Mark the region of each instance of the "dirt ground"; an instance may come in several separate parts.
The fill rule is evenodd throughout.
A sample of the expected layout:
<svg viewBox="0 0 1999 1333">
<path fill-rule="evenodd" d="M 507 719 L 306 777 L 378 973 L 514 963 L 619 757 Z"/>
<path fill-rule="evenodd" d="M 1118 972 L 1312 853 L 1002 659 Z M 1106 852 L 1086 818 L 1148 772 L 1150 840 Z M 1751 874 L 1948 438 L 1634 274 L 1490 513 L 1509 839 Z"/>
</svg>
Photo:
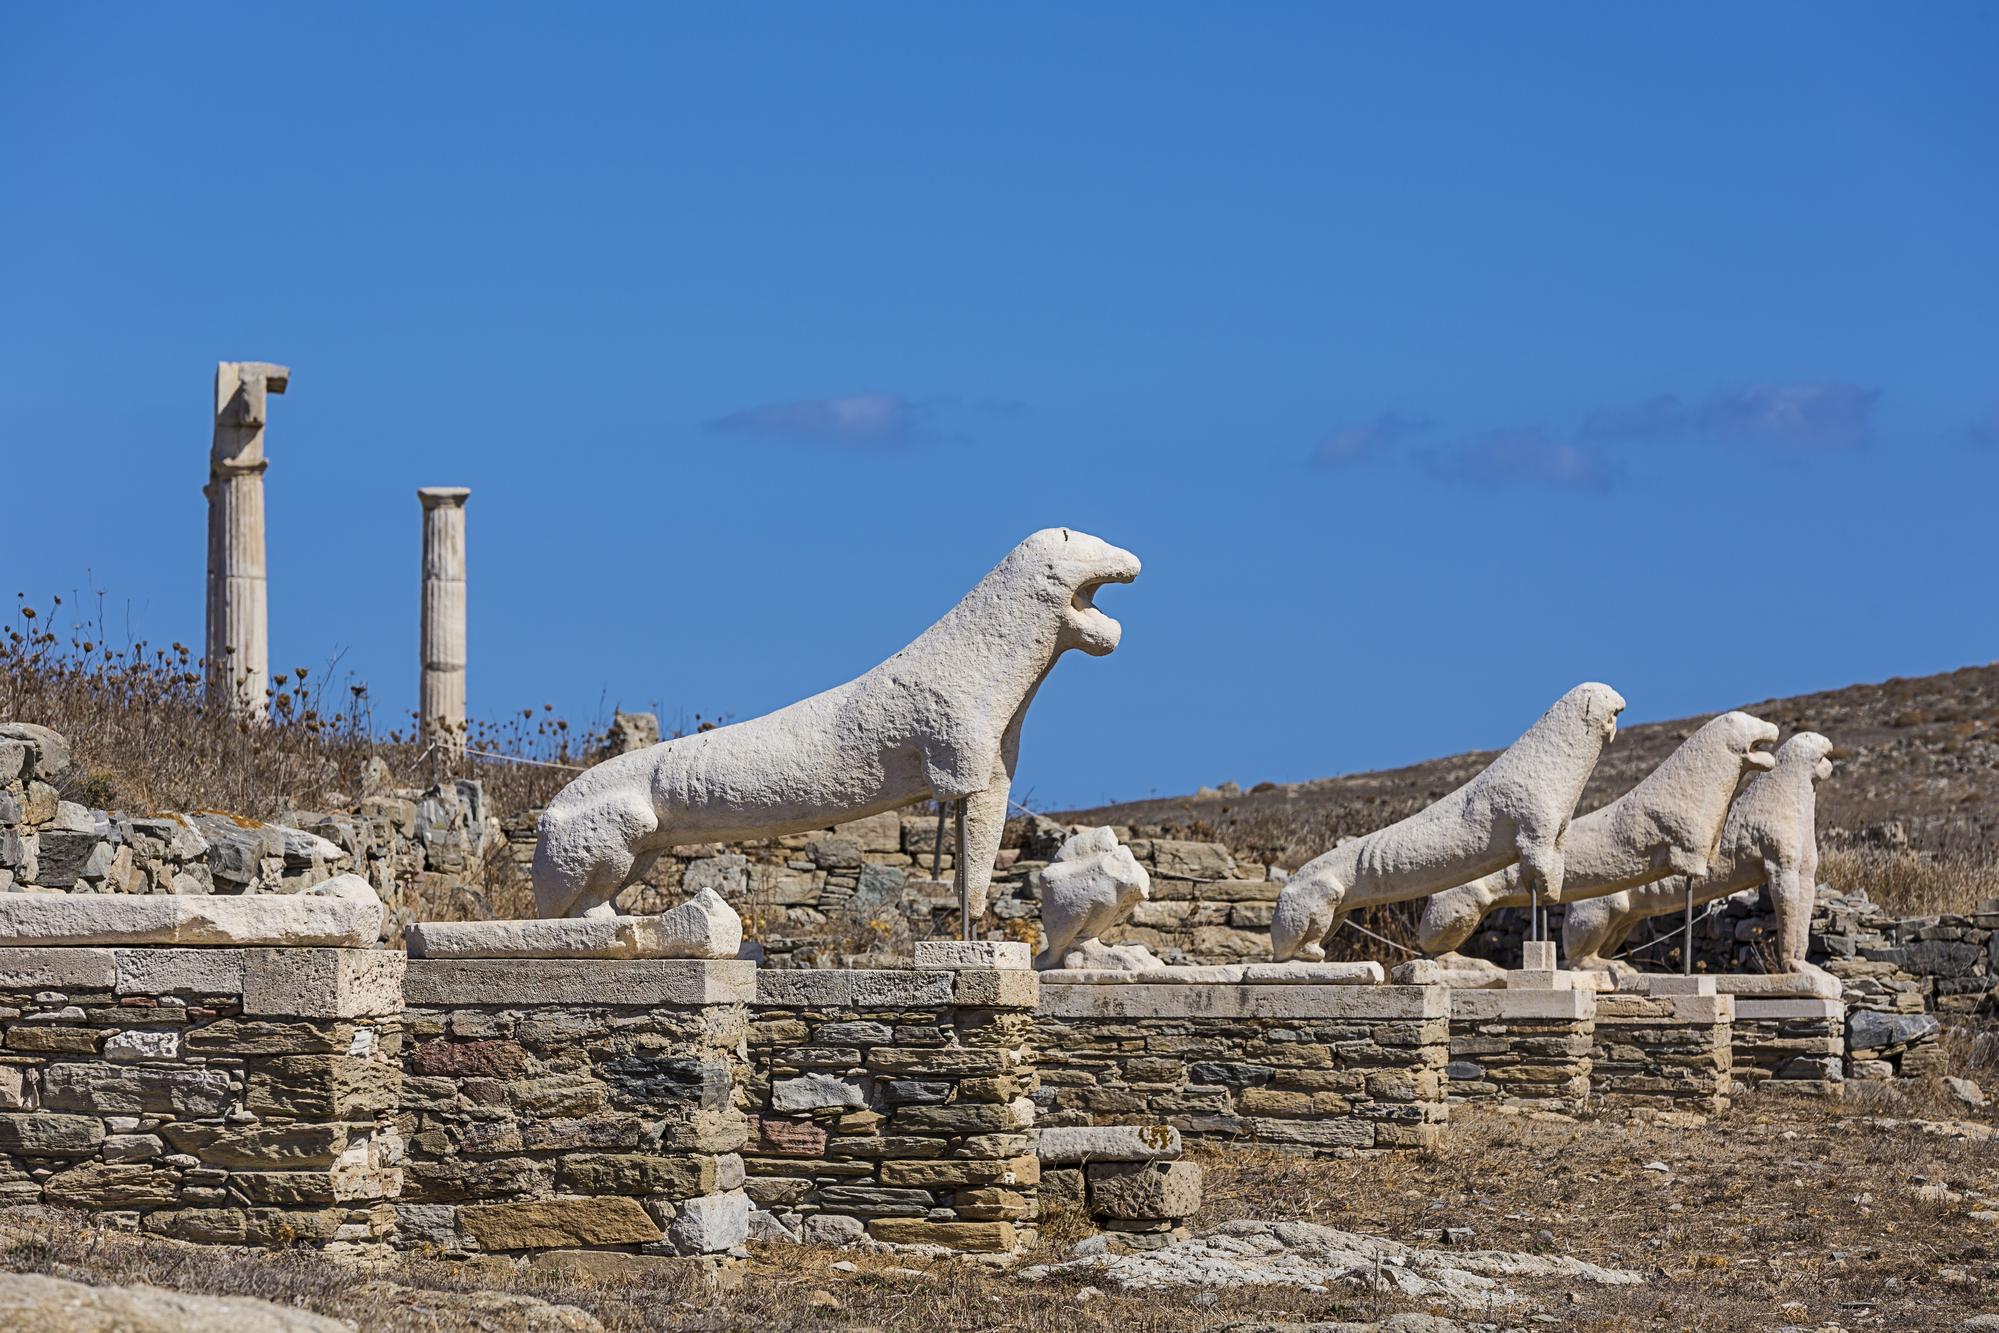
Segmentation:
<svg viewBox="0 0 1999 1333">
<path fill-rule="evenodd" d="M 0 1268 L 102 1283 L 147 1283 L 193 1292 L 260 1296 L 389 1331 L 589 1328 L 582 1310 L 612 1330 L 700 1329 L 1095 1330 L 1136 1333 L 1358 1320 L 1425 1308 L 1471 1327 L 1580 1330 L 1951 1329 L 1973 1314 L 1999 1310 L 1999 1140 L 1992 1123 L 1921 1118 L 1911 1106 L 1836 1107 L 1765 1098 L 1712 1121 L 1689 1123 L 1458 1112 L 1443 1147 L 1429 1154 L 1318 1162 L 1256 1151 L 1204 1151 L 1208 1196 L 1195 1231 L 1240 1217 L 1303 1220 L 1435 1248 L 1446 1226 L 1473 1231 L 1456 1244 L 1570 1256 L 1646 1274 L 1643 1286 L 1609 1287 L 1507 1281 L 1526 1298 L 1501 1316 L 1469 1314 L 1362 1289 L 1319 1294 L 1281 1288 L 1123 1293 L 1103 1278 L 1060 1276 L 1030 1282 L 972 1261 L 759 1245 L 723 1294 L 690 1274 L 660 1270 L 567 1277 L 517 1271 L 500 1260 L 466 1264 L 413 1258 L 364 1269 L 302 1251 L 278 1253 L 189 1246 L 92 1230 L 81 1221 L 0 1215 Z M 1056 1223 L 1034 1259 L 1060 1259 L 1076 1233 Z"/>
</svg>

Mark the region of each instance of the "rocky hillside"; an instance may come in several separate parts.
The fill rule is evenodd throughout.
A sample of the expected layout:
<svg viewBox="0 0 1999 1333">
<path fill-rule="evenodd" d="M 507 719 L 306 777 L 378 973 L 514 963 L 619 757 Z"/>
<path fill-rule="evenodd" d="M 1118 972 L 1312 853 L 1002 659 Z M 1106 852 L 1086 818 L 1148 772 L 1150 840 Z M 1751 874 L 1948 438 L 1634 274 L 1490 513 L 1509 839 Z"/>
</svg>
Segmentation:
<svg viewBox="0 0 1999 1333">
<path fill-rule="evenodd" d="M 1990 863 L 1999 859 L 1999 664 L 1738 705 L 1780 726 L 1786 736 L 1801 729 L 1823 732 L 1837 744 L 1838 774 L 1821 788 L 1819 821 L 1823 844 L 1906 849 L 1952 860 Z M 1206 789 L 1196 795 L 1119 804 L 1058 815 L 1064 820 L 1131 825 L 1162 835 L 1214 839 L 1262 860 L 1293 867 L 1347 835 L 1364 833 L 1402 818 L 1454 789 L 1492 760 L 1496 751 L 1477 751 L 1388 770 L 1289 784 L 1261 784 L 1246 792 Z M 1625 728 L 1600 763 L 1580 805 L 1586 812 L 1626 792 L 1711 714 Z"/>
</svg>

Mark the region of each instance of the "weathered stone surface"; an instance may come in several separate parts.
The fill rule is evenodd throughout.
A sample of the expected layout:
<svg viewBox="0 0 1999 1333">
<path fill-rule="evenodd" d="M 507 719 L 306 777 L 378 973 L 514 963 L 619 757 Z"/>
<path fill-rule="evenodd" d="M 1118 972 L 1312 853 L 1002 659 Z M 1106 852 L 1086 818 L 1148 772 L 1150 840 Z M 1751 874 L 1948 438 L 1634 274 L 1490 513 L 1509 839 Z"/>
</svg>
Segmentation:
<svg viewBox="0 0 1999 1333">
<path fill-rule="evenodd" d="M 1102 1162 L 1087 1167 L 1088 1198 L 1092 1215 L 1129 1220 L 1180 1219 L 1191 1217 L 1201 1207 L 1203 1176 L 1199 1164 L 1189 1161 L 1165 1162 Z"/>
<path fill-rule="evenodd" d="M 405 955 L 400 951 L 341 948 L 255 948 L 246 951 L 243 1005 L 245 1015 L 320 1018 L 389 1017 L 400 1015 L 404 1007 Z"/>
<path fill-rule="evenodd" d="M 1038 1012 L 1055 1019 L 1177 1017 L 1331 1019 L 1379 1020 L 1448 1017 L 1450 1001 L 1448 990 L 1438 986 L 1297 985 L 1266 985 L 1248 986 L 1127 984 L 1066 986 L 1043 985 Z"/>
<path fill-rule="evenodd" d="M 366 1120 L 397 1109 L 401 1079 L 399 1069 L 393 1064 L 375 1058 L 331 1055 L 283 1056 L 254 1063 L 246 1079 L 246 1107 L 256 1115 L 344 1121 Z"/>
<path fill-rule="evenodd" d="M 465 1204 L 458 1208 L 458 1223 L 487 1251 L 501 1251 L 641 1243 L 663 1239 L 661 1228 L 635 1199 L 619 1196 L 604 1196 L 511 1203 Z"/>
<path fill-rule="evenodd" d="M 794 1078 L 778 1080 L 772 1084 L 771 1097 L 773 1109 L 782 1112 L 795 1112 L 829 1107 L 860 1106 L 865 1104 L 866 1092 L 860 1085 L 835 1075 L 820 1073 L 813 1073 Z"/>
<path fill-rule="evenodd" d="M 32 1274 L 0 1273 L 0 1325 L 19 1333 L 186 1333 L 197 1328 L 205 1333 L 351 1333 L 349 1322 L 319 1316 L 302 1310 L 252 1298 L 190 1295 L 148 1286 L 98 1286 Z"/>
<path fill-rule="evenodd" d="M 1851 1053 L 1871 1052 L 1908 1044 L 1935 1035 L 1941 1027 L 1934 1016 L 1926 1014 L 1886 1014 L 1865 1010 L 1856 1010 L 1847 1014 L 1846 1023 L 1847 1050 Z"/>
<path fill-rule="evenodd" d="M 179 1067 L 117 1066 L 84 1062 L 63 1062 L 48 1067 L 43 1074 L 43 1104 L 50 1109 L 99 1113 L 171 1113 L 189 1117 L 216 1116 L 228 1109 L 233 1098 L 227 1075 L 219 1070 Z"/>
<path fill-rule="evenodd" d="M 26 990 L 56 989 L 60 990 L 79 989 L 110 990 L 116 984 L 116 957 L 111 949 L 30 946 L 26 947 L 0 947 L 0 988 Z"/>
<path fill-rule="evenodd" d="M 156 1206 L 174 1202 L 179 1192 L 179 1182 L 176 1173 L 150 1165 L 86 1162 L 57 1173 L 43 1183 L 44 1198 L 51 1203 L 90 1209 Z"/>
<path fill-rule="evenodd" d="M 1147 1161 L 1176 1159 L 1181 1153 L 1181 1137 L 1178 1129 L 1169 1125 L 1147 1126 L 1046 1126 L 1039 1133 L 1037 1155 L 1042 1162 L 1075 1163 L 1094 1161 Z"/>
<path fill-rule="evenodd" d="M 594 959 L 429 959 L 412 961 L 403 987 L 411 1007 L 444 1007 L 515 1004 L 530 996 L 539 1005 L 579 1004 L 663 1008 L 750 1001 L 759 975 L 752 962 L 728 960 L 659 959 L 598 960 Z"/>
<path fill-rule="evenodd" d="M 0 894 L 0 942 L 10 945 L 73 946 L 140 944 L 224 946 L 271 945 L 365 948 L 376 942 L 382 925 L 383 905 L 365 879 L 344 874 L 305 892 L 221 897 L 194 895 Z"/>
<path fill-rule="evenodd" d="M 1463 786 L 1423 810 L 1388 827 L 1341 843 L 1291 874 L 1279 896 L 1271 924 L 1272 958 L 1279 963 L 1298 956 L 1314 962 L 1324 958 L 1323 941 L 1347 914 L 1361 907 L 1420 898 L 1520 862 L 1534 883 L 1558 898 L 1563 874 L 1562 834 L 1603 748 L 1611 740 L 1626 700 L 1609 686 L 1587 682 L 1569 691 L 1501 756 Z"/>
<path fill-rule="evenodd" d="M 1031 954 L 1027 944 L 1015 941 L 923 940 L 914 944 L 915 967 L 920 970 L 969 968 L 1002 968 L 1023 969 L 1031 966 Z"/>
<path fill-rule="evenodd" d="M 1150 894 L 1150 876 L 1110 827 L 1099 827 L 1074 833 L 1061 844 L 1050 863 L 1036 874 L 1035 887 L 1040 904 L 1045 945 L 1035 964 L 1044 969 L 1063 967 L 1138 968 L 1157 965 L 1157 958 L 1141 946 L 1104 946 L 1099 937 L 1123 923 Z"/>
<path fill-rule="evenodd" d="M 13 1114 L 0 1116 L 0 1153 L 34 1156 L 94 1156 L 105 1139 L 104 1125 L 98 1117 L 41 1112 L 33 1114 Z"/>
<path fill-rule="evenodd" d="M 703 1156 L 668 1157 L 636 1153 L 572 1153 L 561 1158 L 554 1174 L 558 1188 L 567 1193 L 594 1195 L 656 1195 L 680 1199 L 709 1192 L 717 1186 L 714 1159 Z"/>
<path fill-rule="evenodd" d="M 1120 627 L 1090 603 L 1098 586 L 1137 577 L 1137 557 L 1073 529 L 1046 529 L 1025 539 L 951 611 L 907 648 L 858 679 L 764 716 L 611 759 L 582 773 L 551 802 L 538 824 L 533 876 L 541 916 L 577 916 L 615 898 L 640 852 L 657 853 L 659 836 L 690 842 L 709 836 L 770 837 L 815 830 L 840 813 L 859 814 L 942 795 L 961 797 L 965 832 L 964 894 L 973 916 L 983 915 L 1008 806 L 1011 755 L 1002 753 L 1020 715 L 1058 656 L 1074 647 L 1099 656 L 1116 648 Z M 882 769 L 882 754 L 928 757 L 897 761 Z M 860 733 L 871 738 L 864 748 L 850 743 Z"/>
<path fill-rule="evenodd" d="M 687 1199 L 678 1205 L 678 1212 L 667 1228 L 667 1239 L 682 1254 L 718 1253 L 737 1247 L 748 1237 L 751 1206 L 746 1194 L 738 1190 Z"/>
<path fill-rule="evenodd" d="M 237 949 L 160 947 L 156 948 L 122 948 L 115 950 L 116 990 L 119 995 L 161 996 L 171 994 L 196 994 L 212 996 L 240 995 L 244 985 L 245 953 Z"/>
<path fill-rule="evenodd" d="M 878 1218 L 867 1223 L 867 1231 L 874 1239 L 893 1244 L 936 1245 L 970 1253 L 1009 1253 L 1018 1248 L 1019 1234 L 1010 1222 L 932 1222 L 909 1218 Z"/>
<path fill-rule="evenodd" d="M 291 1170 L 332 1166 L 348 1145 L 348 1131 L 343 1125 L 287 1124 L 224 1126 L 168 1123 L 158 1131 L 178 1151 L 200 1158 L 204 1163 L 232 1169 L 257 1170 Z"/>
<path fill-rule="evenodd" d="M 512 921 L 422 923 L 409 928 L 410 956 L 429 958 L 665 958 L 734 959 L 741 945 L 742 919 L 713 889 L 704 889 L 689 901 L 660 915 L 581 917 Z"/>
</svg>

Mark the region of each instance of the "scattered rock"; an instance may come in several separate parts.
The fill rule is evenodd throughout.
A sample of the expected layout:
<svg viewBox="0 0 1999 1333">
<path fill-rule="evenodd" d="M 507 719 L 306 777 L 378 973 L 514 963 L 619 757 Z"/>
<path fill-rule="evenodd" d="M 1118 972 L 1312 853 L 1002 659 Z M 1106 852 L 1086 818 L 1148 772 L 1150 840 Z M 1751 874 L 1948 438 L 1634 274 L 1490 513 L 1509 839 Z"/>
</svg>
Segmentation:
<svg viewBox="0 0 1999 1333">
<path fill-rule="evenodd" d="M 15 1333 L 182 1333 L 195 1328 L 207 1333 L 351 1333 L 352 1324 L 253 1298 L 188 1295 L 149 1286 L 92 1286 L 41 1275 L 0 1273 L 0 1327 Z"/>
<path fill-rule="evenodd" d="M 1606 1268 L 1562 1256 L 1537 1256 L 1497 1250 L 1434 1251 L 1309 1223 L 1254 1221 L 1229 1222 L 1214 1230 L 1152 1251 L 1124 1254 L 1079 1244 L 1075 1259 L 1023 1269 L 1021 1278 L 1031 1282 L 1056 1273 L 1095 1274 L 1127 1290 L 1154 1290 L 1179 1286 L 1222 1288 L 1263 1285 L 1288 1286 L 1320 1294 L 1337 1287 L 1394 1290 L 1405 1296 L 1480 1309 L 1521 1299 L 1497 1279 L 1511 1275 L 1613 1285 L 1639 1284 L 1645 1279 L 1634 1271 Z"/>
</svg>

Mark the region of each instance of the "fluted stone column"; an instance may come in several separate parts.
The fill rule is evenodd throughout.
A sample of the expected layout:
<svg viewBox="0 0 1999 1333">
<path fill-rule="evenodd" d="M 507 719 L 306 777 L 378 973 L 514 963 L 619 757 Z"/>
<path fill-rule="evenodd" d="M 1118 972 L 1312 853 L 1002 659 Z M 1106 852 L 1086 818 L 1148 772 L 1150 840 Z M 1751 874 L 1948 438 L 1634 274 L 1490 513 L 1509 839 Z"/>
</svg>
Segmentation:
<svg viewBox="0 0 1999 1333">
<path fill-rule="evenodd" d="M 466 728 L 466 578 L 465 509 L 469 488 L 431 487 L 418 490 L 424 513 L 421 609 L 421 651 L 420 710 L 423 733 L 450 753 L 463 751 Z"/>
<path fill-rule="evenodd" d="M 215 411 L 209 480 L 204 490 L 209 503 L 205 647 L 210 698 L 223 700 L 235 711 L 264 717 L 269 674 L 263 474 L 268 464 L 264 452 L 267 394 L 286 392 L 289 368 L 262 362 L 218 362 L 215 386 Z"/>
</svg>

